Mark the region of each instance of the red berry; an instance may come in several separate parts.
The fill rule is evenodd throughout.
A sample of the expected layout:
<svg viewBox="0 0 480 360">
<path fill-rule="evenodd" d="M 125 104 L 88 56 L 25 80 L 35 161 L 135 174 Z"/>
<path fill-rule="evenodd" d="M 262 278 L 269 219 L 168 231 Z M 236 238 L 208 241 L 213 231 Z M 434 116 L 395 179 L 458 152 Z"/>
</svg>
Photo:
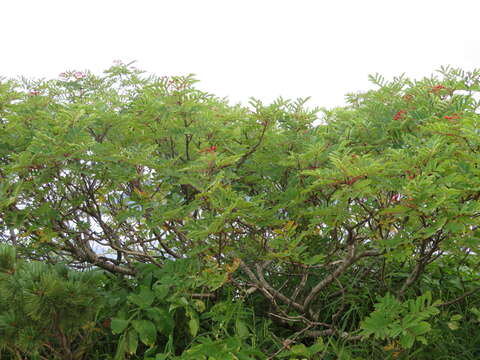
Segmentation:
<svg viewBox="0 0 480 360">
<path fill-rule="evenodd" d="M 445 89 L 446 89 L 446 87 L 442 85 L 437 85 L 431 88 L 431 90 L 432 93 L 438 93 L 440 90 Z"/>
<path fill-rule="evenodd" d="M 404 113 L 405 115 L 406 111 L 407 110 L 402 110 L 404 109 L 400 110 L 395 114 L 396 115 L 392 118 L 395 120 L 400 120 L 402 117 Z"/>
</svg>

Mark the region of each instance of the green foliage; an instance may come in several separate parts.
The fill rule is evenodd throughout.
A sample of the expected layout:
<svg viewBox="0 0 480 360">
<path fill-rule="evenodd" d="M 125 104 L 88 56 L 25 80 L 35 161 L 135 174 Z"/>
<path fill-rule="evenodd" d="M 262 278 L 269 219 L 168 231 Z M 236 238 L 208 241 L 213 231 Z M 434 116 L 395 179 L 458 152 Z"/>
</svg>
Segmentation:
<svg viewBox="0 0 480 360">
<path fill-rule="evenodd" d="M 167 263 L 160 269 L 152 265 L 141 265 L 133 288 L 123 300 L 111 322 L 112 333 L 121 335 L 115 358 L 122 359 L 125 354 L 135 354 L 140 347 L 138 343 L 143 343 L 151 352 L 174 359 L 176 353 L 182 353 L 182 359 L 201 359 L 203 354 L 208 354 L 212 358 L 212 348 L 215 348 L 216 359 L 235 355 L 254 360 L 253 353 L 262 354 L 251 347 L 250 330 L 247 324 L 251 315 L 246 310 L 243 304 L 232 299 L 214 303 L 200 293 L 205 286 L 204 280 L 189 282 L 189 278 L 193 279 L 192 273 L 198 268 L 192 260 L 175 260 Z"/>
<path fill-rule="evenodd" d="M 105 349 L 83 354 L 85 358 L 143 359 L 208 358 L 296 358 L 355 359 L 386 358 L 425 359 L 453 354 L 459 342 L 465 345 L 464 358 L 475 358 L 480 339 L 464 335 L 476 327 L 479 292 L 480 211 L 479 116 L 480 71 L 441 68 L 439 75 L 415 81 L 402 76 L 388 82 L 379 75 L 370 77 L 378 89 L 347 95 L 348 107 L 329 109 L 307 109 L 305 99 L 290 101 L 281 98 L 268 105 L 252 98 L 248 107 L 237 106 L 197 89 L 194 76 L 148 77 L 128 64 L 117 64 L 100 75 L 71 71 L 54 80 L 0 80 L 0 241 L 16 248 L 0 248 L 0 268 L 5 279 L 37 276 L 29 288 L 44 287 L 49 297 L 8 291 L 32 324 L 71 308 L 73 312 L 54 323 L 72 329 L 98 312 L 96 326 L 112 331 L 98 339 Z M 84 285 L 84 268 L 104 269 L 110 276 L 103 285 Z M 13 333 L 4 337 L 10 353 L 24 349 Z M 86 302 L 88 292 L 101 293 L 105 308 Z M 49 327 L 44 336 L 53 336 L 55 352 L 63 348 Z M 80 278 L 67 281 L 58 274 L 67 272 Z M 63 265 L 62 270 L 37 261 Z M 84 340 L 70 340 L 75 348 Z"/>
<path fill-rule="evenodd" d="M 316 354 L 318 358 L 327 348 L 327 347 L 323 342 L 322 338 L 318 338 L 316 343 L 310 346 L 307 346 L 303 344 L 292 345 L 289 350 L 290 351 L 285 351 L 279 354 L 278 358 L 283 358 L 296 359 L 298 358 L 303 359 L 307 358 L 308 359 L 315 358 Z"/>
<path fill-rule="evenodd" d="M 70 270 L 63 265 L 49 266 L 41 263 L 16 261 L 13 247 L 0 244 L 0 261 L 2 265 L 0 276 L 0 352 L 5 355 L 26 356 L 53 359 L 83 359 L 85 354 L 93 344 L 96 335 L 95 320 L 101 299 L 101 288 L 103 277 L 98 271 L 94 271 L 81 273 Z"/>
<path fill-rule="evenodd" d="M 400 345 L 404 348 L 411 348 L 416 340 L 426 344 L 427 342 L 425 335 L 431 330 L 431 326 L 426 320 L 440 312 L 431 301 L 431 293 L 426 294 L 402 303 L 390 294 L 388 294 L 381 298 L 375 306 L 375 311 L 361 323 L 362 335 L 367 336 L 372 334 L 377 338 L 381 339 L 398 340 Z"/>
</svg>

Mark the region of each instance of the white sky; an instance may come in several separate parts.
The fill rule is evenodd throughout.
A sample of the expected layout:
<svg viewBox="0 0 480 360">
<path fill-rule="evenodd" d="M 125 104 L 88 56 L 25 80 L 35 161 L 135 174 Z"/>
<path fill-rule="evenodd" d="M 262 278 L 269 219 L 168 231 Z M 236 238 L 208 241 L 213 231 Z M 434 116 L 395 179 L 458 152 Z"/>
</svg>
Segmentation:
<svg viewBox="0 0 480 360">
<path fill-rule="evenodd" d="M 419 0 L 413 1 L 333 0 L 327 1 L 283 0 L 159 0 L 155 1 L 89 0 L 0 0 L 0 76 L 55 77 L 64 70 L 90 70 L 99 73 L 110 66 L 115 58 L 126 62 L 137 60 L 137 67 L 159 75 L 185 75 L 193 72 L 200 81 L 199 88 L 244 104 L 252 96 L 268 102 L 280 95 L 286 98 L 311 97 L 310 106 L 343 106 L 345 94 L 370 88 L 366 75 L 378 72 L 388 78 L 402 74 L 417 78 L 430 75 L 442 65 L 448 64 L 468 70 L 480 66 L 480 0 Z"/>
</svg>

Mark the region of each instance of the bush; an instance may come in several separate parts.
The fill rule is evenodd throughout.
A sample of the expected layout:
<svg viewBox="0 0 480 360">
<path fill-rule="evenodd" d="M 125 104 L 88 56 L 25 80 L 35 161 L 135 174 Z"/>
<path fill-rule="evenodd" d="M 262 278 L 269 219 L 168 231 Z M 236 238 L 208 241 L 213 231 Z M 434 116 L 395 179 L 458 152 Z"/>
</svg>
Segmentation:
<svg viewBox="0 0 480 360">
<path fill-rule="evenodd" d="M 119 63 L 100 76 L 70 71 L 58 79 L 43 81 L 4 81 L 0 87 L 0 224 L 3 241 L 15 246 L 22 259 L 62 262 L 77 267 L 95 266 L 117 276 L 115 311 L 111 326 L 118 342 L 116 357 L 225 359 L 282 358 L 429 358 L 436 350 L 439 356 L 449 357 L 452 352 L 438 343 L 450 343 L 467 329 L 477 326 L 479 229 L 480 179 L 478 167 L 480 71 L 467 72 L 443 67 L 440 76 L 415 81 L 402 77 L 386 82 L 380 75 L 370 77 L 379 89 L 347 96 L 349 106 L 330 110 L 305 108 L 306 98 L 293 101 L 278 100 L 268 106 L 253 98 L 249 108 L 233 105 L 195 88 L 193 77 L 144 77 L 142 72 Z M 465 344 L 465 358 L 475 358 L 480 339 L 471 337 Z"/>
<path fill-rule="evenodd" d="M 19 359 L 26 355 L 39 359 L 54 359 L 71 360 L 84 359 L 84 355 L 90 350 L 96 337 L 95 319 L 102 297 L 101 296 L 102 274 L 98 271 L 80 272 L 70 270 L 66 266 L 59 264 L 51 266 L 38 262 L 25 262 L 15 260 L 15 249 L 0 243 L 0 351 L 13 359 Z"/>
</svg>

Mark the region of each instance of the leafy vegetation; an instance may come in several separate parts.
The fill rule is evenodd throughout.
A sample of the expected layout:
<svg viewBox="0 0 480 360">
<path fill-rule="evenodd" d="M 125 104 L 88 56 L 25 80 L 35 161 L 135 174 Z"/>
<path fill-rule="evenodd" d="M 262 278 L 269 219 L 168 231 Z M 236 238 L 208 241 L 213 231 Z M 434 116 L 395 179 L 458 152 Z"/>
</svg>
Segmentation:
<svg viewBox="0 0 480 360">
<path fill-rule="evenodd" d="M 479 311 L 480 183 L 480 100 L 480 71 L 441 68 L 439 75 L 417 81 L 401 77 L 386 82 L 379 74 L 370 78 L 378 89 L 347 96 L 348 106 L 331 109 L 307 109 L 305 98 L 294 101 L 279 99 L 269 106 L 252 98 L 249 107 L 238 106 L 196 89 L 193 76 L 165 77 L 148 76 L 127 64 L 119 63 L 98 76 L 87 72 L 67 72 L 52 80 L 1 80 L 0 85 L 0 262 L 0 352 L 2 359 L 203 359 L 208 360 L 295 359 L 476 359 L 480 356 Z"/>
</svg>

